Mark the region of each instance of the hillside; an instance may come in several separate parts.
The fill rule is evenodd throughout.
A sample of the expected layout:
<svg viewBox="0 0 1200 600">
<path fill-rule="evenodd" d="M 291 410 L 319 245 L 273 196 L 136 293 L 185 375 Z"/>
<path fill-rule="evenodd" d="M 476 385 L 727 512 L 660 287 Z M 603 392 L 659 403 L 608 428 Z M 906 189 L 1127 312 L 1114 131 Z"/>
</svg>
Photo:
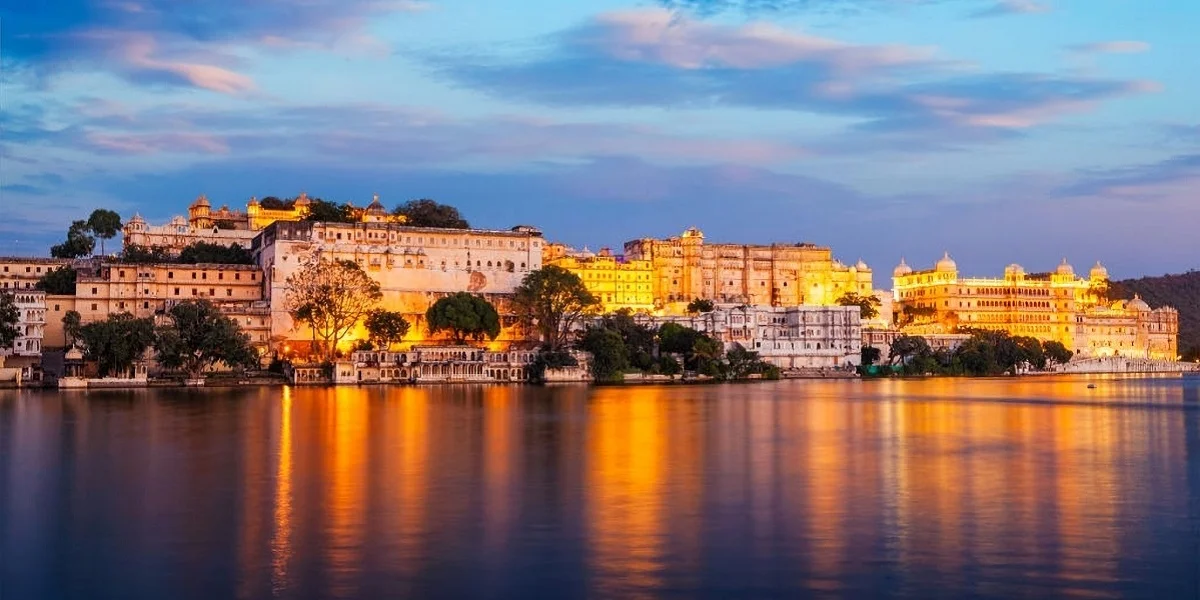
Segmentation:
<svg viewBox="0 0 1200 600">
<path fill-rule="evenodd" d="M 1186 273 L 1117 281 L 1112 283 L 1109 294 L 1114 298 L 1131 298 L 1135 293 L 1141 296 L 1147 303 L 1156 308 L 1165 305 L 1175 307 L 1180 314 L 1179 348 L 1183 354 L 1190 348 L 1200 349 L 1200 271 L 1193 270 Z"/>
</svg>

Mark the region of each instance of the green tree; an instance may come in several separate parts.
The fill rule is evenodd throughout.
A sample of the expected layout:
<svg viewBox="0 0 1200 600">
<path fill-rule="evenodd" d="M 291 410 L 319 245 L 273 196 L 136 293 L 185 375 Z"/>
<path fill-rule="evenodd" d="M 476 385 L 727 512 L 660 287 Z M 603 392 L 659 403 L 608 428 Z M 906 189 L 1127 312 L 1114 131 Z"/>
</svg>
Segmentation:
<svg viewBox="0 0 1200 600">
<path fill-rule="evenodd" d="M 158 330 L 156 348 L 160 364 L 169 368 L 182 369 L 193 379 L 199 378 L 205 370 L 219 363 L 223 363 L 231 367 L 256 365 L 257 357 L 250 345 L 248 336 L 241 332 L 236 322 L 223 314 L 208 300 L 183 301 L 171 308 L 166 314 L 171 323 Z"/>
<path fill-rule="evenodd" d="M 1013 342 L 1020 348 L 1023 362 L 1028 363 L 1030 367 L 1039 370 L 1045 369 L 1047 362 L 1047 357 L 1045 353 L 1043 343 L 1039 340 L 1035 338 L 1027 336 L 1018 336 L 1012 338 Z"/>
<path fill-rule="evenodd" d="M 74 295 L 76 291 L 77 272 L 71 266 L 64 266 L 47 272 L 43 275 L 35 285 L 37 289 L 45 291 L 47 294 L 58 295 Z"/>
<path fill-rule="evenodd" d="M 723 345 L 720 341 L 706 335 L 702 334 L 695 340 L 687 360 L 697 372 L 718 378 L 722 376 L 722 368 L 726 365 L 722 364 L 723 350 Z"/>
<path fill-rule="evenodd" d="M 859 306 L 861 310 L 861 319 L 872 319 L 879 315 L 879 309 L 881 305 L 881 299 L 874 295 L 862 296 L 855 292 L 849 292 L 837 299 L 837 303 L 842 306 Z"/>
<path fill-rule="evenodd" d="M 309 206 L 309 211 L 304 219 L 308 221 L 323 222 L 356 222 L 354 207 L 348 204 L 340 204 L 333 202 L 329 202 L 319 199 L 314 199 Z"/>
<path fill-rule="evenodd" d="M 710 299 L 695 298 L 686 306 L 686 312 L 690 314 L 695 314 L 712 312 L 714 309 L 714 303 Z"/>
<path fill-rule="evenodd" d="M 236 225 L 233 220 L 224 219 L 218 220 L 214 223 L 216 228 L 223 230 L 231 230 L 236 229 Z"/>
<path fill-rule="evenodd" d="M 247 265 L 254 264 L 253 255 L 239 244 L 228 245 L 198 241 L 187 246 L 182 249 L 177 261 L 184 264 L 199 264 L 203 263 L 218 264 L 242 264 Z"/>
<path fill-rule="evenodd" d="M 74 220 L 68 230 L 65 243 L 52 246 L 50 250 L 52 256 L 56 258 L 77 258 L 90 255 L 95 247 L 95 239 L 90 233 L 87 222 L 82 220 Z"/>
<path fill-rule="evenodd" d="M 120 373 L 130 368 L 155 342 L 155 328 L 151 318 L 136 318 L 128 312 L 108 316 L 106 320 L 93 322 L 79 327 L 78 338 L 84 348 L 85 359 L 97 361 L 100 376 L 104 377 L 116 373 Z"/>
<path fill-rule="evenodd" d="M 294 208 L 295 203 L 295 199 L 283 200 L 274 196 L 265 196 L 260 202 L 260 207 L 269 210 L 290 210 Z"/>
<path fill-rule="evenodd" d="M 331 360 L 336 357 L 337 345 L 377 303 L 382 297 L 380 286 L 353 261 L 345 260 L 332 261 L 317 259 L 306 264 L 286 280 L 285 306 L 294 320 L 307 323 L 313 331 L 313 335 L 322 339 L 326 359 Z"/>
<path fill-rule="evenodd" d="M 501 329 L 499 316 L 494 306 L 482 297 L 465 292 L 459 292 L 438 300 L 426 311 L 426 322 L 431 334 L 436 334 L 442 331 L 448 331 L 454 343 L 462 344 L 468 339 L 479 341 L 485 338 L 494 339 L 499 335 Z"/>
<path fill-rule="evenodd" d="M 564 348 L 574 326 L 583 315 L 593 312 L 599 305 L 597 298 L 589 292 L 577 275 L 557 266 L 549 265 L 527 274 L 520 285 L 516 288 L 513 300 L 514 309 L 522 322 L 529 326 L 536 328 L 544 345 L 553 352 Z"/>
<path fill-rule="evenodd" d="M 902 335 L 893 340 L 890 346 L 890 354 L 892 363 L 898 362 L 904 365 L 909 358 L 925 354 L 933 354 L 927 341 L 923 337 Z"/>
<path fill-rule="evenodd" d="M 15 304 L 14 294 L 0 290 L 0 349 L 8 349 L 12 347 L 19 333 L 17 324 L 20 317 L 19 311 Z"/>
<path fill-rule="evenodd" d="M 865 366 L 869 366 L 874 364 L 880 360 L 882 355 L 881 349 L 871 346 L 863 346 L 861 349 L 861 364 Z"/>
<path fill-rule="evenodd" d="M 400 342 L 410 329 L 410 325 L 401 312 L 378 309 L 368 312 L 364 324 L 369 334 L 371 343 L 380 349 L 386 351 L 394 344 Z"/>
<path fill-rule="evenodd" d="M 122 252 L 121 259 L 126 262 L 142 264 L 174 262 L 166 248 L 159 246 L 144 246 L 133 244 L 125 246 Z"/>
<path fill-rule="evenodd" d="M 598 381 L 612 381 L 621 379 L 621 372 L 630 367 L 627 349 L 619 334 L 611 329 L 600 327 L 594 327 L 587 330 L 583 335 L 578 346 L 592 355 L 591 367 L 594 379 Z"/>
<path fill-rule="evenodd" d="M 682 366 L 676 358 L 666 354 L 662 354 L 656 361 L 655 365 L 659 374 L 667 375 L 672 377 L 682 372 Z"/>
<path fill-rule="evenodd" d="M 701 336 L 700 331 L 675 323 L 669 323 L 662 324 L 658 331 L 659 343 L 659 348 L 661 352 L 685 355 L 690 355 L 697 339 Z"/>
<path fill-rule="evenodd" d="M 726 375 L 729 379 L 738 380 L 745 379 L 752 374 L 764 372 L 767 364 L 760 360 L 758 352 L 748 350 L 739 343 L 735 343 L 726 353 Z"/>
<path fill-rule="evenodd" d="M 74 310 L 69 310 L 64 315 L 62 319 L 64 332 L 68 346 L 73 346 L 80 338 L 80 334 L 82 325 L 80 313 Z"/>
<path fill-rule="evenodd" d="M 643 371 L 650 371 L 654 365 L 654 360 L 653 356 L 656 342 L 656 329 L 647 325 L 638 324 L 629 309 L 621 309 L 614 313 L 603 317 L 597 325 L 615 331 L 621 338 L 627 349 L 631 366 Z"/>
<path fill-rule="evenodd" d="M 1069 362 L 1073 356 L 1073 352 L 1065 347 L 1065 345 L 1058 341 L 1048 341 L 1043 344 L 1043 350 L 1048 361 L 1052 364 L 1065 364 Z"/>
<path fill-rule="evenodd" d="M 469 229 L 469 223 L 463 218 L 455 207 L 438 203 L 430 199 L 419 199 L 410 201 L 395 208 L 393 214 L 406 216 L 406 225 L 421 227 L 459 229 Z"/>
<path fill-rule="evenodd" d="M 101 254 L 105 255 L 104 244 L 105 241 L 114 237 L 122 231 L 122 223 L 119 214 L 114 211 L 103 209 L 97 209 L 92 212 L 87 221 L 87 227 L 101 242 Z"/>
</svg>

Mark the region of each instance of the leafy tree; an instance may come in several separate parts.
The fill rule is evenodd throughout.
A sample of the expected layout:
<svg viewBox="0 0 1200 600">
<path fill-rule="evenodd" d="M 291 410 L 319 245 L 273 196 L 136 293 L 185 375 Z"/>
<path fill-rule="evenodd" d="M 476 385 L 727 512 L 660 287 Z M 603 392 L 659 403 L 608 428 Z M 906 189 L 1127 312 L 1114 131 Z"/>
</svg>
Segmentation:
<svg viewBox="0 0 1200 600">
<path fill-rule="evenodd" d="M 629 358 L 626 346 L 618 333 L 611 329 L 600 327 L 594 327 L 587 330 L 580 340 L 579 347 L 592 355 L 592 375 L 598 381 L 606 381 L 619 380 L 622 371 L 630 367 Z"/>
<path fill-rule="evenodd" d="M 132 244 L 126 246 L 123 251 L 121 257 L 123 261 L 142 264 L 155 263 L 174 262 L 166 248 L 159 246 L 144 246 Z"/>
<path fill-rule="evenodd" d="M 178 262 L 186 264 L 198 264 L 202 263 L 221 264 L 254 264 L 253 255 L 239 244 L 226 245 L 199 241 L 186 246 L 182 249 L 178 258 Z"/>
<path fill-rule="evenodd" d="M 68 230 L 66 242 L 52 246 L 50 251 L 52 256 L 56 258 L 77 258 L 90 255 L 95 247 L 95 239 L 90 233 L 87 221 L 74 220 Z"/>
<path fill-rule="evenodd" d="M 920 355 L 932 353 L 927 341 L 923 337 L 902 335 L 893 340 L 890 346 L 890 351 L 891 361 L 894 363 L 898 362 L 904 364 L 908 358 Z"/>
<path fill-rule="evenodd" d="M 156 348 L 160 364 L 169 368 L 183 369 L 191 379 L 199 378 L 208 367 L 221 363 L 231 366 L 253 366 L 256 362 L 256 356 L 250 345 L 248 336 L 241 332 L 236 322 L 222 314 L 212 303 L 206 300 L 197 300 L 178 303 L 167 312 L 170 324 L 161 328 L 158 333 Z"/>
<path fill-rule="evenodd" d="M 431 334 L 436 334 L 441 331 L 448 331 L 454 343 L 462 344 L 469 338 L 475 341 L 479 341 L 485 338 L 494 339 L 499 335 L 501 326 L 499 316 L 494 306 L 482 297 L 465 292 L 460 292 L 439 299 L 426 312 L 427 325 Z"/>
<path fill-rule="evenodd" d="M 48 294 L 59 295 L 74 295 L 76 291 L 77 272 L 71 266 L 64 266 L 47 272 L 43 275 L 35 285 L 36 289 L 43 290 Z"/>
<path fill-rule="evenodd" d="M 307 323 L 312 329 L 315 337 L 319 335 L 324 345 L 325 355 L 328 360 L 335 358 L 337 345 L 374 306 L 382 297 L 380 286 L 354 262 L 346 260 L 331 261 L 319 259 L 306 264 L 298 271 L 289 276 L 286 282 L 288 289 L 285 298 L 285 305 L 294 320 Z"/>
<path fill-rule="evenodd" d="M 155 331 L 153 320 L 149 318 L 136 318 L 128 312 L 111 315 L 105 321 L 98 321 L 82 325 L 78 330 L 78 338 L 82 343 L 86 359 L 98 362 L 99 375 L 103 377 L 129 369 L 155 342 Z"/>
<path fill-rule="evenodd" d="M 671 376 L 679 375 L 682 371 L 682 366 L 676 358 L 665 354 L 658 357 L 655 364 L 657 371 L 661 374 Z"/>
<path fill-rule="evenodd" d="M 740 344 L 736 343 L 726 352 L 726 376 L 730 379 L 738 380 L 745 379 L 751 374 L 764 372 L 766 364 L 760 360 L 758 352 L 748 350 Z"/>
<path fill-rule="evenodd" d="M 1048 361 L 1052 364 L 1065 364 L 1070 361 L 1073 356 L 1073 352 L 1065 347 L 1061 342 L 1055 341 L 1043 342 L 1043 350 Z"/>
<path fill-rule="evenodd" d="M 266 196 L 260 202 L 260 207 L 264 209 L 273 210 L 289 210 L 293 208 L 295 203 L 294 199 L 284 200 L 274 196 Z"/>
<path fill-rule="evenodd" d="M 880 360 L 882 355 L 881 349 L 871 346 L 863 346 L 861 349 L 861 364 L 865 366 L 869 366 L 874 364 Z"/>
<path fill-rule="evenodd" d="M 621 309 L 615 313 L 607 315 L 600 320 L 597 326 L 615 331 L 621 338 L 628 352 L 630 365 L 643 371 L 650 371 L 654 365 L 654 360 L 653 356 L 656 342 L 656 329 L 650 326 L 638 324 L 634 318 L 631 311 L 627 309 Z"/>
<path fill-rule="evenodd" d="M 712 312 L 714 309 L 714 304 L 711 300 L 698 298 L 693 300 L 686 306 L 686 312 L 690 314 L 695 314 Z"/>
<path fill-rule="evenodd" d="M 1181 353 L 1181 360 L 1189 362 L 1200 362 L 1200 346 L 1190 346 Z"/>
<path fill-rule="evenodd" d="M 354 209 L 351 205 L 329 202 L 319 199 L 314 199 L 309 206 L 309 211 L 304 219 L 308 221 L 325 222 L 346 222 L 351 223 L 357 221 Z"/>
<path fill-rule="evenodd" d="M 12 347 L 19 333 L 17 325 L 20 317 L 19 311 L 15 304 L 14 297 L 12 293 L 0 291 L 0 349 L 8 349 Z"/>
<path fill-rule="evenodd" d="M 430 199 L 419 199 L 410 201 L 395 208 L 394 214 L 406 216 L 406 224 L 419 227 L 459 229 L 469 229 L 469 223 L 463 218 L 455 207 L 438 203 Z"/>
<path fill-rule="evenodd" d="M 216 228 L 223 230 L 231 230 L 236 229 L 236 225 L 233 220 L 223 219 L 219 219 L 221 220 L 216 220 L 214 224 Z"/>
<path fill-rule="evenodd" d="M 96 237 L 100 238 L 101 244 L 101 255 L 105 254 L 104 247 L 104 242 L 116 236 L 122 229 L 122 223 L 119 214 L 114 211 L 103 209 L 97 209 L 92 212 L 87 221 L 87 227 Z"/>
<path fill-rule="evenodd" d="M 514 309 L 523 323 L 536 328 L 544 344 L 551 350 L 560 350 L 564 348 L 574 326 L 582 316 L 594 310 L 599 303 L 596 297 L 589 292 L 577 275 L 557 266 L 549 265 L 527 274 L 515 291 L 513 301 Z"/>
<path fill-rule="evenodd" d="M 837 303 L 842 306 L 859 306 L 861 310 L 861 319 L 872 319 L 879 315 L 879 309 L 881 305 L 881 301 L 876 295 L 862 296 L 855 292 L 849 292 L 837 299 Z"/>
<path fill-rule="evenodd" d="M 719 341 L 706 335 L 702 334 L 695 340 L 688 361 L 696 371 L 706 375 L 717 377 L 721 376 L 723 349 L 723 344 Z"/>
<path fill-rule="evenodd" d="M 937 311 L 935 307 L 931 307 L 908 305 L 904 305 L 901 311 L 898 325 L 902 327 L 917 322 L 928 322 L 936 315 Z"/>
<path fill-rule="evenodd" d="M 67 345 L 72 346 L 80 339 L 81 325 L 81 315 L 77 311 L 69 310 L 63 316 L 62 321 L 65 335 L 67 339 Z"/>
<path fill-rule="evenodd" d="M 1027 336 L 1018 336 L 1011 339 L 1020 348 L 1023 361 L 1027 363 L 1033 368 L 1040 370 L 1046 369 L 1047 359 L 1043 344 L 1040 340 Z"/>
<path fill-rule="evenodd" d="M 702 334 L 696 330 L 676 323 L 664 323 L 659 329 L 658 333 L 659 341 L 659 348 L 661 352 L 689 355 L 692 351 L 695 342 Z"/>
<path fill-rule="evenodd" d="M 394 344 L 400 342 L 410 329 L 410 325 L 401 312 L 376 309 L 368 313 L 364 324 L 369 333 L 372 344 L 382 350 L 387 351 Z"/>
</svg>

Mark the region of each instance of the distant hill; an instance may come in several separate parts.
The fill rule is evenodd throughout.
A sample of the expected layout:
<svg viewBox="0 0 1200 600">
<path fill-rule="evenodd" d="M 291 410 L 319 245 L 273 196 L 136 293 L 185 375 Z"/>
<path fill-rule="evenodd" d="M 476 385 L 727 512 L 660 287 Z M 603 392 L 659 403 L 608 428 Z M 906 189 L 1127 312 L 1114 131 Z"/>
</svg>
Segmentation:
<svg viewBox="0 0 1200 600">
<path fill-rule="evenodd" d="M 1130 299 L 1136 293 L 1154 308 L 1166 305 L 1178 309 L 1180 322 L 1179 345 L 1181 353 L 1191 348 L 1200 349 L 1200 271 L 1192 270 L 1186 273 L 1153 277 L 1146 277 L 1112 282 L 1110 289 L 1111 297 L 1119 299 Z"/>
</svg>

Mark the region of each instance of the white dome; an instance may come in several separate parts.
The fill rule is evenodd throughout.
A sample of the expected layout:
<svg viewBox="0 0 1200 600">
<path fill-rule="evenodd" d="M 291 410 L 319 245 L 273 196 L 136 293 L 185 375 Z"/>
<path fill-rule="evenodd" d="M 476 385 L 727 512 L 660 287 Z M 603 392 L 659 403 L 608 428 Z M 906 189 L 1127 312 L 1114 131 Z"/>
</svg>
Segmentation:
<svg viewBox="0 0 1200 600">
<path fill-rule="evenodd" d="M 1135 294 L 1134 298 L 1127 303 L 1127 307 L 1134 310 L 1141 311 L 1150 311 L 1151 309 L 1149 305 L 1145 301 L 1141 299 L 1139 295 Z"/>
<path fill-rule="evenodd" d="M 1023 275 L 1025 272 L 1022 266 L 1016 263 L 1012 263 L 1006 267 L 1005 272 L 1006 274 L 1017 275 Z"/>
<path fill-rule="evenodd" d="M 895 268 L 893 272 L 893 276 L 896 277 L 904 276 L 912 273 L 912 269 L 905 261 L 903 257 L 899 264 Z"/>
<path fill-rule="evenodd" d="M 945 252 L 943 258 L 939 260 L 935 263 L 935 270 L 940 272 L 957 271 L 957 266 L 955 261 L 949 256 L 948 252 Z"/>
<path fill-rule="evenodd" d="M 860 258 L 855 266 L 857 270 L 862 271 L 870 270 L 867 264 Z"/>
<path fill-rule="evenodd" d="M 1108 279 L 1108 273 L 1106 268 L 1098 261 L 1097 261 L 1090 271 L 1090 277 L 1093 279 Z"/>
<path fill-rule="evenodd" d="M 1073 268 L 1068 262 L 1066 258 L 1063 258 L 1062 262 L 1057 266 L 1056 271 L 1057 274 L 1062 275 L 1073 276 L 1074 272 Z"/>
</svg>

